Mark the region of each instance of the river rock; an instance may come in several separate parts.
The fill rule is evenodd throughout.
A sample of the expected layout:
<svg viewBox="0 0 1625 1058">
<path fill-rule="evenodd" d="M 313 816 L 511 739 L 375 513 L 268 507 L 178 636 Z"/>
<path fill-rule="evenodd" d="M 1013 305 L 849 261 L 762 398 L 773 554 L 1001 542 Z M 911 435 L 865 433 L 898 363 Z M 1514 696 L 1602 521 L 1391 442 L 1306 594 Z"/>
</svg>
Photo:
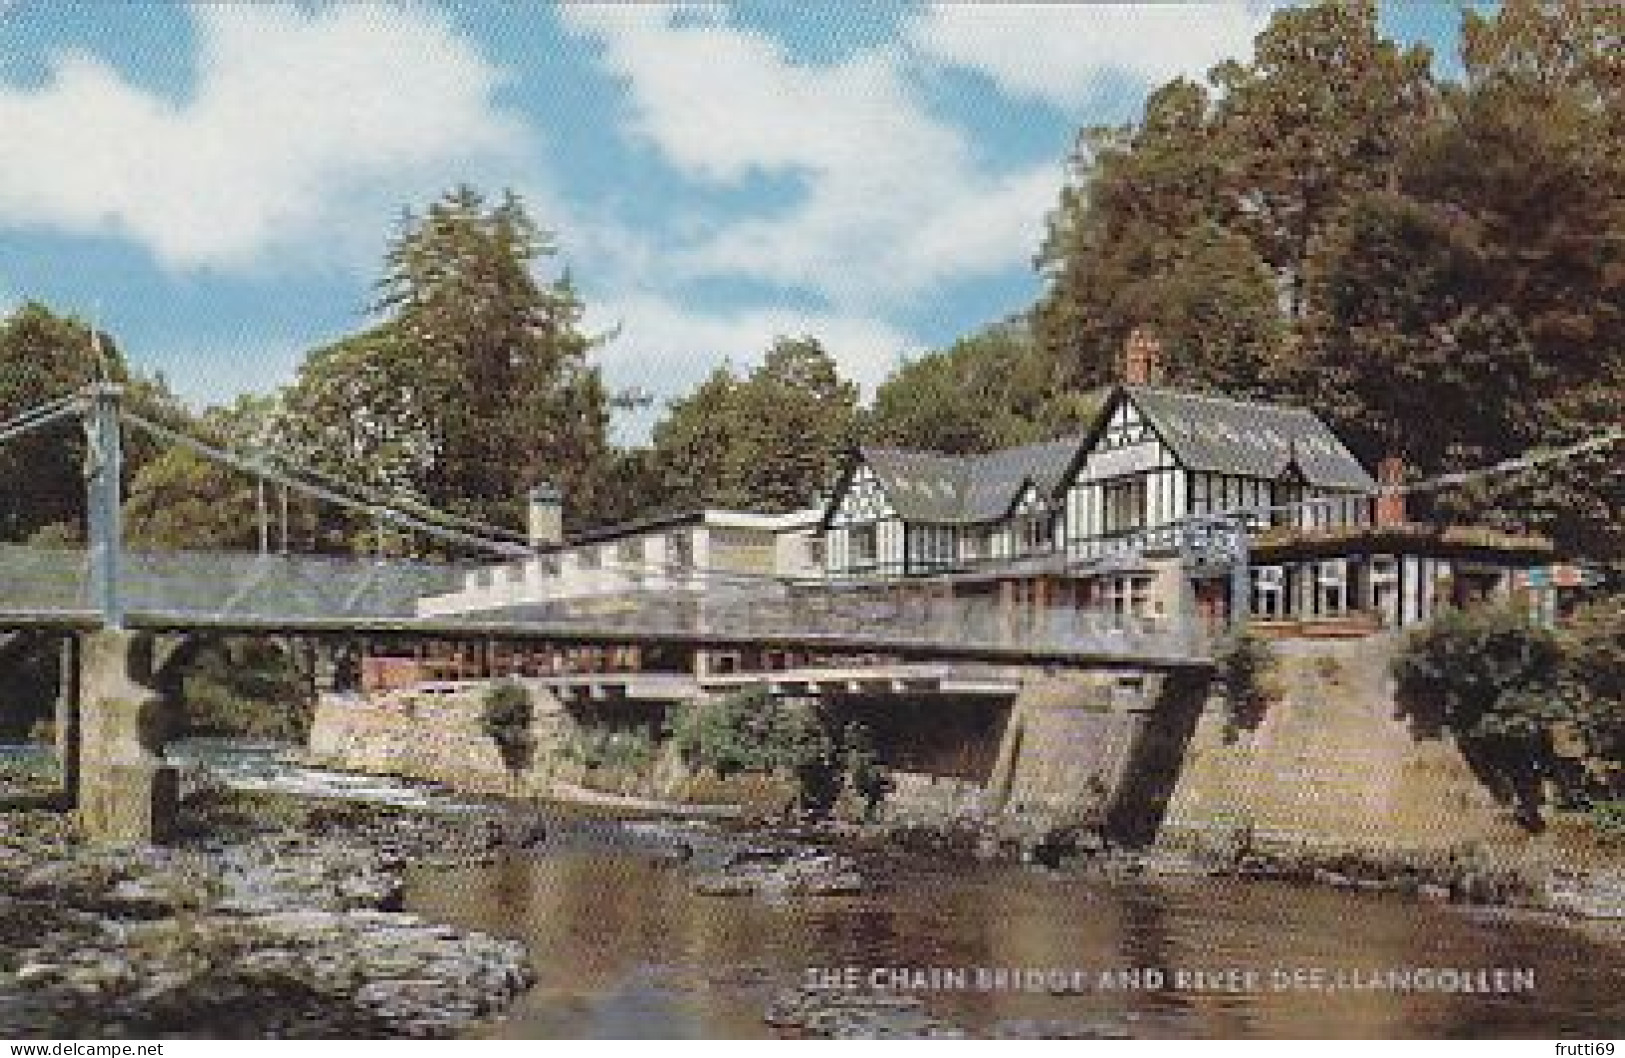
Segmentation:
<svg viewBox="0 0 1625 1058">
<path fill-rule="evenodd" d="M 755 895 L 771 897 L 850 894 L 862 891 L 866 883 L 849 857 L 814 850 L 775 849 L 770 852 L 759 848 L 749 848 L 744 850 L 722 869 L 699 875 L 692 884 L 700 894 L 723 896 Z"/>
<path fill-rule="evenodd" d="M 836 1039 L 959 1039 L 966 1037 L 965 1030 L 929 1013 L 919 996 L 815 989 L 798 989 L 780 992 L 764 1016 L 764 1021 L 771 1027 L 811 1036 Z"/>
<path fill-rule="evenodd" d="M 1595 919 L 1625 919 L 1625 871 L 1553 871 L 1544 882 L 1541 902 L 1549 909 L 1575 917 Z"/>
</svg>

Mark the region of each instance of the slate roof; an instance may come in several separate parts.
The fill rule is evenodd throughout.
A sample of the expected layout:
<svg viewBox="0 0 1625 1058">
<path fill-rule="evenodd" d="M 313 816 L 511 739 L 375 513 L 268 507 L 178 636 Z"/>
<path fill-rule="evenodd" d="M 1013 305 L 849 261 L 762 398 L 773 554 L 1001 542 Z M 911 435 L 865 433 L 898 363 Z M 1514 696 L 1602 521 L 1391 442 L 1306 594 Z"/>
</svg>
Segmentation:
<svg viewBox="0 0 1625 1058">
<path fill-rule="evenodd" d="M 1324 422 L 1307 408 L 1154 387 L 1124 386 L 1115 391 L 1130 398 L 1187 469 L 1277 480 L 1295 464 L 1308 485 L 1334 489 L 1368 490 L 1376 487 L 1373 479 Z M 1057 493 L 1102 429 L 1116 400 L 1103 400 L 1090 433 L 965 457 L 885 447 L 860 447 L 860 458 L 873 470 L 897 514 L 905 521 L 945 524 L 977 524 L 1003 519 L 1029 483 L 1044 497 Z"/>
<path fill-rule="evenodd" d="M 891 448 L 861 447 L 862 460 L 873 470 L 899 516 L 908 521 L 961 524 L 996 521 L 1007 514 L 1029 482 L 1044 496 L 1056 491 L 1083 442 L 1081 435 L 970 456 L 956 456 Z"/>
<path fill-rule="evenodd" d="M 1189 469 L 1250 477 L 1278 479 L 1294 460 L 1308 485 L 1336 489 L 1372 489 L 1376 484 L 1367 471 L 1317 415 L 1306 408 L 1175 390 L 1134 386 L 1123 389 L 1182 463 Z"/>
</svg>

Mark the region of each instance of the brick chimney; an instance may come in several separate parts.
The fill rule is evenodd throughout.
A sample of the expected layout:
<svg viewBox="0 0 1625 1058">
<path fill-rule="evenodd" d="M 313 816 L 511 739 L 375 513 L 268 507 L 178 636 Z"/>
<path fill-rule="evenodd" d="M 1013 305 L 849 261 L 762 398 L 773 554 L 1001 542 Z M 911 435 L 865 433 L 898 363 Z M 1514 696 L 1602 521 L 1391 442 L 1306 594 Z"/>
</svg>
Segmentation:
<svg viewBox="0 0 1625 1058">
<path fill-rule="evenodd" d="M 1127 337 L 1123 350 L 1121 380 L 1125 385 L 1160 385 L 1163 379 L 1162 345 L 1153 333 L 1144 327 L 1136 327 Z"/>
<path fill-rule="evenodd" d="M 1379 491 L 1375 502 L 1374 521 L 1376 528 L 1386 528 L 1404 525 L 1407 519 L 1406 496 L 1402 493 L 1393 491 L 1404 484 L 1406 473 L 1405 463 L 1401 456 L 1391 455 L 1379 461 L 1376 474 Z"/>
<path fill-rule="evenodd" d="M 532 488 L 527 495 L 527 537 L 532 547 L 543 547 L 556 546 L 563 543 L 562 512 L 563 493 L 557 486 L 544 481 Z"/>
</svg>

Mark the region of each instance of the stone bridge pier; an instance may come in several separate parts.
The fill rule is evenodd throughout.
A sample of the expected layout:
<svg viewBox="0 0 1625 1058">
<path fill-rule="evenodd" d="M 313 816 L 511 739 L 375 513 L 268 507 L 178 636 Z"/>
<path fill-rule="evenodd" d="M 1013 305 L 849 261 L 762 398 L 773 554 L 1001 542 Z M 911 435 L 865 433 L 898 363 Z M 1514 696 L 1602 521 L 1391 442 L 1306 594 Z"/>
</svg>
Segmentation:
<svg viewBox="0 0 1625 1058">
<path fill-rule="evenodd" d="M 153 844 L 170 839 L 175 827 L 179 793 L 178 769 L 164 761 L 163 746 L 170 729 L 167 707 L 170 699 L 161 691 L 168 677 L 166 667 L 187 637 L 106 629 L 81 636 L 69 655 L 78 655 L 72 690 L 78 699 L 77 798 L 80 824 L 88 840 L 111 844 Z"/>
</svg>

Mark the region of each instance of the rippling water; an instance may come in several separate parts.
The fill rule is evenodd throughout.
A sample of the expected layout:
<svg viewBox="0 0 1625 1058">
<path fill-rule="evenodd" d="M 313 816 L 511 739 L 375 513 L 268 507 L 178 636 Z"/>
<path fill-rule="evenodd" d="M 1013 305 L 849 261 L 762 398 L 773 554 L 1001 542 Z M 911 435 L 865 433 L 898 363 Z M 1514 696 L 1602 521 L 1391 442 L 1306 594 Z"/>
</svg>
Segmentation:
<svg viewBox="0 0 1625 1058">
<path fill-rule="evenodd" d="M 633 855 L 570 853 L 416 876 L 409 906 L 436 919 L 525 940 L 533 954 L 540 982 L 488 1035 L 571 1037 L 638 1036 L 751 1037 L 770 1034 L 761 1017 L 778 992 L 801 985 L 807 968 L 997 967 L 1087 970 L 1142 968 L 1258 972 L 1261 988 L 1236 994 L 1165 990 L 1091 990 L 1077 994 L 921 991 L 931 1012 L 980 1036 L 1019 1020 L 1104 1025 L 1137 1037 L 1370 1037 L 1616 1036 L 1625 1030 L 1625 933 L 1608 927 L 1586 930 L 1527 915 L 1450 908 L 1406 898 L 1273 883 L 1195 880 L 1113 884 L 1013 867 L 904 867 L 882 890 L 858 897 L 814 898 L 773 905 L 757 899 L 705 897 L 690 892 L 686 871 Z M 1272 991 L 1270 971 L 1312 968 L 1374 970 L 1416 966 L 1533 968 L 1534 992 L 1502 995 Z"/>
</svg>

